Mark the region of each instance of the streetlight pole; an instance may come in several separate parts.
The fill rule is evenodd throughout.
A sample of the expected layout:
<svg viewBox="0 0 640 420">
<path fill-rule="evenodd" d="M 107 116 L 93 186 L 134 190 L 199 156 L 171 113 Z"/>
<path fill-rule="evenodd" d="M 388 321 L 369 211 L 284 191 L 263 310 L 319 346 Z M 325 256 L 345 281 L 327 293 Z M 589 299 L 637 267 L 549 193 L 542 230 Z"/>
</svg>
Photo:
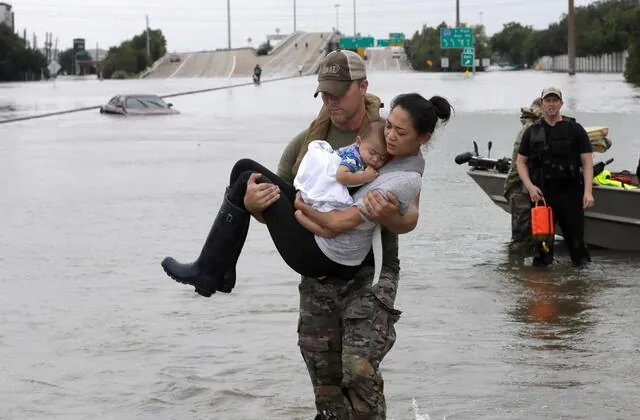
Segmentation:
<svg viewBox="0 0 640 420">
<path fill-rule="evenodd" d="M 341 5 L 336 3 L 334 6 L 336 10 L 336 31 L 339 31 L 339 8 Z"/>
<path fill-rule="evenodd" d="M 460 25 L 460 4 L 459 0 L 456 0 L 456 27 L 459 27 Z"/>
<path fill-rule="evenodd" d="M 575 43 L 575 30 L 574 7 L 574 0 L 568 0 L 568 6 L 569 10 L 568 11 L 568 72 L 571 76 L 575 75 L 576 70 Z"/>
<path fill-rule="evenodd" d="M 230 17 L 231 19 L 230 12 L 230 0 L 227 0 L 227 13 L 228 33 L 228 49 L 231 49 L 231 26 Z"/>
<path fill-rule="evenodd" d="M 357 35 L 356 26 L 356 0 L 353 0 L 353 29 L 354 37 L 358 36 Z"/>
<path fill-rule="evenodd" d="M 296 32 L 296 0 L 293 0 L 293 32 Z"/>
</svg>

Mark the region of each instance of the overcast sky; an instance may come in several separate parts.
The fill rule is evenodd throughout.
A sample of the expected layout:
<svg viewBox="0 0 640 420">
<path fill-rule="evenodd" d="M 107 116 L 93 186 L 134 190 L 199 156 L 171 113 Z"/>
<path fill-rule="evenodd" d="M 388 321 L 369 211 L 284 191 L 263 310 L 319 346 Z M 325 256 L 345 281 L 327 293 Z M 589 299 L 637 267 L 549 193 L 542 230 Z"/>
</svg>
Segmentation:
<svg viewBox="0 0 640 420">
<path fill-rule="evenodd" d="M 96 42 L 105 49 L 141 32 L 145 26 L 145 14 L 149 15 L 150 27 L 163 29 L 170 51 L 195 51 L 227 47 L 227 0 L 221 0 L 12 0 L 0 0 L 13 5 L 17 30 L 27 29 L 29 38 L 35 33 L 41 47 L 46 32 L 52 32 L 59 41 L 59 49 L 70 47 L 74 37 L 86 38 L 87 48 L 95 48 Z M 387 38 L 389 32 L 403 32 L 409 37 L 424 24 L 433 26 L 444 20 L 452 26 L 455 22 L 455 0 L 356 0 L 356 29 L 364 35 L 371 35 L 377 38 Z M 461 21 L 476 24 L 482 21 L 489 34 L 497 33 L 505 22 L 515 21 L 541 29 L 558 20 L 567 9 L 567 0 L 460 0 Z M 252 38 L 252 45 L 256 46 L 279 28 L 282 34 L 293 31 L 293 0 L 231 0 L 231 33 L 232 47 L 248 46 L 247 38 Z M 339 27 L 347 36 L 353 33 L 353 0 L 296 0 L 297 29 L 304 31 L 329 31 L 336 26 L 336 8 L 338 12 Z M 592 3 L 588 0 L 575 0 L 576 6 Z"/>
</svg>

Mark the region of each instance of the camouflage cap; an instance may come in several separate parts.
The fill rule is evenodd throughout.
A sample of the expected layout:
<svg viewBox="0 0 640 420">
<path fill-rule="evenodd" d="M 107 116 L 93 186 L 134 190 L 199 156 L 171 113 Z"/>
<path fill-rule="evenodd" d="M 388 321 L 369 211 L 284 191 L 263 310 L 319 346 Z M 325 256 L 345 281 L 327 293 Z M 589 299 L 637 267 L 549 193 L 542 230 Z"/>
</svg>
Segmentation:
<svg viewBox="0 0 640 420">
<path fill-rule="evenodd" d="M 333 96 L 340 97 L 346 93 L 349 87 L 354 80 L 366 79 L 366 65 L 363 59 L 357 53 L 346 50 L 338 50 L 330 53 L 324 58 L 320 65 L 318 76 L 318 87 L 314 95 L 315 98 L 321 92 L 325 92 Z"/>
<path fill-rule="evenodd" d="M 562 94 L 561 90 L 555 87 L 548 87 L 544 89 L 543 90 L 541 96 L 542 99 L 550 95 L 556 95 L 561 101 L 562 99 Z"/>
</svg>

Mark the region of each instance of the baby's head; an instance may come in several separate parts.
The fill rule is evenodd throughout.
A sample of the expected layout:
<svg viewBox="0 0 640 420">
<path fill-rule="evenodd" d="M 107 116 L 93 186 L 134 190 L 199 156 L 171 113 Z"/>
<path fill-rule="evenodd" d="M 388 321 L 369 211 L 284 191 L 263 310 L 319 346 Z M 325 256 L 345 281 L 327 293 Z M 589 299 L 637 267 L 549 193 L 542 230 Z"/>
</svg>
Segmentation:
<svg viewBox="0 0 640 420">
<path fill-rule="evenodd" d="M 385 120 L 376 120 L 365 125 L 356 139 L 356 143 L 363 161 L 367 167 L 371 167 L 375 169 L 379 169 L 389 160 L 384 135 Z"/>
</svg>

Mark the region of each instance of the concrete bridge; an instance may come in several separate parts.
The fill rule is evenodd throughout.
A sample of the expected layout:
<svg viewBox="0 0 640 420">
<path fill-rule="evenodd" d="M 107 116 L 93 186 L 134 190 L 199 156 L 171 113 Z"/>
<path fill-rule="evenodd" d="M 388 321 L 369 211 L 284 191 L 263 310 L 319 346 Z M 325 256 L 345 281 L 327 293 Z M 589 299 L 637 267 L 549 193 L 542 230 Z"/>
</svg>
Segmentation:
<svg viewBox="0 0 640 420">
<path fill-rule="evenodd" d="M 159 60 L 145 77 L 150 78 L 217 77 L 251 77 L 255 64 L 260 64 L 263 69 L 263 78 L 294 76 L 298 74 L 298 67 L 302 64 L 303 74 L 315 73 L 317 65 L 326 52 L 326 48 L 331 32 L 319 33 L 295 32 L 285 39 L 266 56 L 256 56 L 254 48 L 244 48 L 227 50 L 205 51 L 190 53 L 171 53 Z M 171 56 L 178 56 L 181 60 L 174 62 L 170 61 Z"/>
</svg>

